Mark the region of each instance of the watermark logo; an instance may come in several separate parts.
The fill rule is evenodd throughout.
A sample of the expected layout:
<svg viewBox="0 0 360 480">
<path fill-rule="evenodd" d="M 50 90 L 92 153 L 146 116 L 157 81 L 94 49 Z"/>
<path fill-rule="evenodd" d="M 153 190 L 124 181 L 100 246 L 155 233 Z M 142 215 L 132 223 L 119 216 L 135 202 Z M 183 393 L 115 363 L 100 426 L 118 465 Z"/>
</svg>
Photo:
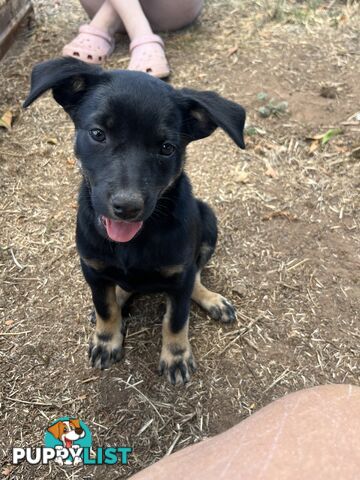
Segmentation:
<svg viewBox="0 0 360 480">
<path fill-rule="evenodd" d="M 56 451 L 55 461 L 61 465 L 72 465 L 76 466 L 84 462 L 84 449 L 90 450 L 92 446 L 92 438 L 90 430 L 84 422 L 76 418 L 62 417 L 51 424 L 45 432 L 44 441 L 45 448 L 49 448 Z"/>
<path fill-rule="evenodd" d="M 49 425 L 45 432 L 44 439 L 44 447 L 39 447 L 13 448 L 12 455 L 13 464 L 17 464 L 24 460 L 33 465 L 42 464 L 47 464 L 51 461 L 54 461 L 60 465 L 72 466 L 108 464 L 113 465 L 117 463 L 124 465 L 128 464 L 128 456 L 132 451 L 132 447 L 98 447 L 94 449 L 92 446 L 92 436 L 89 428 L 83 421 L 77 418 L 69 417 L 61 417 Z"/>
</svg>

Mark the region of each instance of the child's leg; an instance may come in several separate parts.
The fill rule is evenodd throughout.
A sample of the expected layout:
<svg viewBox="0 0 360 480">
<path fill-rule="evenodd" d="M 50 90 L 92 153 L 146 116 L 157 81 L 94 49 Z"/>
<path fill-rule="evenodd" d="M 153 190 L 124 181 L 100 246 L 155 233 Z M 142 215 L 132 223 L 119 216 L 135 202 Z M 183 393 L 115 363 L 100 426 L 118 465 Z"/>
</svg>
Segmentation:
<svg viewBox="0 0 360 480">
<path fill-rule="evenodd" d="M 105 0 L 80 0 L 80 2 L 85 11 L 91 20 L 90 24 L 109 33 L 121 32 L 122 33 L 126 32 L 125 28 L 121 20 L 116 12 L 111 5 L 109 1 Z M 104 4 L 108 4 L 105 8 Z"/>
<path fill-rule="evenodd" d="M 145 72 L 150 74 L 159 78 L 166 78 L 170 73 L 170 69 L 165 56 L 163 40 L 157 35 L 155 35 L 143 10 L 139 0 L 109 0 L 112 6 L 116 11 L 123 23 L 131 41 L 130 48 L 131 59 L 128 69 Z"/>
<path fill-rule="evenodd" d="M 162 459 L 131 478 L 131 480 L 181 480 L 185 478 L 200 480 L 229 480 L 238 479 L 271 480 L 289 479 L 294 480 L 350 480 L 359 479 L 360 454 L 359 443 L 360 419 L 360 387 L 348 385 L 325 385 L 290 394 L 268 405 L 230 429 L 214 437 L 199 442 Z"/>
<path fill-rule="evenodd" d="M 158 31 L 173 31 L 184 27 L 192 23 L 199 15 L 203 6 L 203 0 L 140 0 L 144 12 L 153 30 Z"/>
<path fill-rule="evenodd" d="M 125 31 L 123 23 L 120 18 L 118 14 L 109 0 L 105 0 L 100 7 L 93 17 L 89 25 L 93 27 L 97 28 L 107 33 L 111 36 L 114 36 L 115 33 L 121 31 Z"/>
<path fill-rule="evenodd" d="M 128 69 L 146 72 L 160 78 L 168 77 L 170 69 L 165 56 L 163 42 L 159 36 L 153 34 L 153 28 L 157 31 L 162 30 L 171 30 L 181 28 L 195 20 L 199 14 L 203 4 L 203 0 L 119 0 L 108 0 L 111 5 L 116 11 L 124 26 L 130 38 L 131 42 L 130 46 L 131 58 Z"/>
<path fill-rule="evenodd" d="M 117 14 L 121 19 L 123 23 L 131 41 L 137 38 L 148 35 L 152 35 L 153 33 L 152 29 L 139 1 L 140 0 L 109 0 L 113 9 L 117 12 Z"/>
<path fill-rule="evenodd" d="M 203 0 L 140 0 L 143 11 L 153 30 L 158 31 L 170 31 L 185 27 L 194 21 L 200 13 L 203 5 Z M 82 6 L 88 15 L 92 20 L 103 4 L 105 0 L 79 0 Z M 124 27 L 121 21 L 119 20 L 120 25 L 117 31 L 124 32 Z"/>
<path fill-rule="evenodd" d="M 100 8 L 104 2 L 104 0 L 80 0 L 80 2 L 85 11 L 89 17 L 91 20 L 95 15 L 100 9 Z"/>
</svg>

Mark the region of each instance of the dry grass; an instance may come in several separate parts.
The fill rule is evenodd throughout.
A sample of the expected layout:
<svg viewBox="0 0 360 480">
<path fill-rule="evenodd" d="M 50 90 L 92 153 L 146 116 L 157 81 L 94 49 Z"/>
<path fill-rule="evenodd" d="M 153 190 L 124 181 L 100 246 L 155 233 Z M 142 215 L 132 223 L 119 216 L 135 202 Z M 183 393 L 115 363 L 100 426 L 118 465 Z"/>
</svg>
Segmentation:
<svg viewBox="0 0 360 480">
<path fill-rule="evenodd" d="M 1 191 L 1 313 L 0 340 L 2 468 L 8 467 L 10 447 L 40 445 L 47 423 L 61 415 L 79 415 L 91 428 L 96 446 L 131 445 L 135 449 L 129 467 L 89 467 L 84 471 L 22 465 L 12 468 L 9 479 L 80 478 L 124 478 L 167 454 L 228 428 L 272 400 L 297 389 L 330 382 L 359 384 L 360 292 L 359 186 L 360 172 L 358 155 L 360 123 L 355 114 L 359 109 L 358 55 L 359 49 L 359 3 L 318 4 L 265 1 L 209 1 L 200 22 L 189 29 L 167 36 L 168 55 L 174 69 L 173 84 L 215 90 L 242 103 L 248 110 L 247 151 L 239 152 L 221 131 L 189 148 L 188 170 L 196 192 L 216 209 L 221 233 L 217 253 L 206 272 L 206 284 L 230 298 L 238 308 L 238 325 L 227 328 L 215 323 L 196 307 L 192 309 L 190 335 L 199 370 L 185 388 L 173 388 L 155 375 L 159 355 L 162 306 L 161 296 L 137 298 L 131 310 L 124 362 L 103 373 L 90 369 L 86 360 L 87 341 L 92 329 L 88 319 L 91 306 L 88 289 L 81 276 L 74 241 L 74 224 L 78 175 L 72 158 L 72 124 L 48 95 L 24 113 L 19 108 L 28 88 L 28 77 L 33 63 L 57 55 L 65 39 L 70 39 L 82 19 L 80 8 L 70 9 L 71 1 L 57 2 L 37 1 L 38 25 L 14 47 L 1 64 L 2 96 L 1 113 L 10 108 L 16 117 L 12 132 L 0 131 Z M 285 115 L 263 119 L 257 113 L 259 92 L 267 92 L 270 98 L 287 101 L 290 109 Z M 306 138 L 325 133 L 330 128 L 342 128 L 342 132 L 323 147 Z M 123 41 L 111 60 L 110 67 L 126 67 L 128 49 Z M 322 96 L 324 84 L 335 88 L 335 97 Z"/>
</svg>

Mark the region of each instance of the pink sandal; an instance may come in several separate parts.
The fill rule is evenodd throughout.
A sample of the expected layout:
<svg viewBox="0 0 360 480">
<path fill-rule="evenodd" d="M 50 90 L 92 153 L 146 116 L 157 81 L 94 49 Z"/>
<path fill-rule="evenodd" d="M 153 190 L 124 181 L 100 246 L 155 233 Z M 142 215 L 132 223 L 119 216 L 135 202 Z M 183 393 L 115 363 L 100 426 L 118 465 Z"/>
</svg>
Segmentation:
<svg viewBox="0 0 360 480">
<path fill-rule="evenodd" d="M 104 31 L 89 25 L 82 25 L 79 29 L 79 33 L 75 39 L 73 40 L 63 48 L 63 56 L 71 56 L 92 64 L 102 64 L 110 56 L 114 49 L 115 45 L 114 39 Z"/>
<path fill-rule="evenodd" d="M 128 68 L 130 70 L 141 71 L 159 78 L 164 78 L 170 76 L 170 69 L 164 51 L 164 41 L 157 35 L 153 34 L 140 37 L 133 40 L 130 44 L 130 49 L 131 59 Z"/>
</svg>

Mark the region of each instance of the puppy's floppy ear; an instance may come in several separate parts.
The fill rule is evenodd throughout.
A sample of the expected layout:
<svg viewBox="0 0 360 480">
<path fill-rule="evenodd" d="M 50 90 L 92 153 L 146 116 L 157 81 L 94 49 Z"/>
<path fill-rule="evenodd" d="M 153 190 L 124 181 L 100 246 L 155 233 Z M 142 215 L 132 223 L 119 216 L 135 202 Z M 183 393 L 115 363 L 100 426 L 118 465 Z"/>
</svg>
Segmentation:
<svg viewBox="0 0 360 480">
<path fill-rule="evenodd" d="M 34 66 L 31 77 L 31 90 L 22 107 L 26 108 L 47 90 L 52 89 L 55 100 L 72 116 L 77 105 L 83 96 L 90 87 L 98 83 L 103 72 L 101 68 L 81 61 L 71 57 L 57 59 L 44 62 Z"/>
<path fill-rule="evenodd" d="M 239 147 L 243 149 L 245 148 L 243 133 L 246 116 L 245 108 L 233 102 L 223 98 L 215 92 L 207 91 L 199 91 L 188 89 L 183 89 L 179 91 L 181 97 L 180 102 L 185 110 L 184 128 L 186 129 L 186 134 L 190 136 L 194 140 L 200 139 L 209 136 L 218 127 L 222 128 Z"/>
</svg>

